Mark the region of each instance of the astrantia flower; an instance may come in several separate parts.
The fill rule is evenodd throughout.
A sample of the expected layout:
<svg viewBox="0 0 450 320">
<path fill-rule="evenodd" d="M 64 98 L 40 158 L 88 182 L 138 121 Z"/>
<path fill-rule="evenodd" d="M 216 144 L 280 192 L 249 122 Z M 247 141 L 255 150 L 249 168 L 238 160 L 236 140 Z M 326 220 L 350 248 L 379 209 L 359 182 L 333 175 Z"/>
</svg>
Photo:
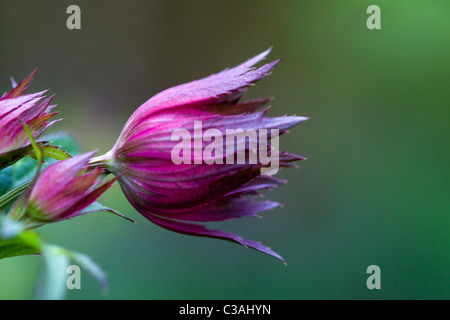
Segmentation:
<svg viewBox="0 0 450 320">
<path fill-rule="evenodd" d="M 28 128 L 36 140 L 54 121 L 48 122 L 52 117 L 58 113 L 51 111 L 54 105 L 49 105 L 53 97 L 43 100 L 45 91 L 31 94 L 23 94 L 35 75 L 36 70 L 22 81 L 12 90 L 4 95 L 0 99 L 0 159 L 4 159 L 8 153 L 11 154 L 30 145 L 29 138 L 24 128 L 24 123 Z M 0 161 L 0 170 L 4 162 Z M 21 159 L 18 156 L 16 160 Z M 11 164 L 10 160 L 7 164 Z"/>
<path fill-rule="evenodd" d="M 135 111 L 126 124 L 112 150 L 105 155 L 95 159 L 91 165 L 102 164 L 109 171 L 119 176 L 119 182 L 130 203 L 144 216 L 161 227 L 184 234 L 230 240 L 282 259 L 277 253 L 255 241 L 248 240 L 229 232 L 209 229 L 197 222 L 219 221 L 247 216 L 255 216 L 259 212 L 276 207 L 278 203 L 267 201 L 255 201 L 260 190 L 274 187 L 284 182 L 269 175 L 264 171 L 269 165 L 268 160 L 276 161 L 275 171 L 280 167 L 293 166 L 293 162 L 304 158 L 278 151 L 276 144 L 278 136 L 307 118 L 288 116 L 271 118 L 265 117 L 266 110 L 258 110 L 271 99 L 263 99 L 239 102 L 246 87 L 267 76 L 279 60 L 274 61 L 256 69 L 251 67 L 268 55 L 269 50 L 236 67 L 202 79 L 174 87 L 160 93 L 150 99 Z M 230 132 L 236 135 L 227 141 Z"/>
<path fill-rule="evenodd" d="M 23 221 L 30 227 L 35 227 L 45 223 L 56 222 L 67 219 L 72 218 L 85 213 L 83 210 L 94 202 L 115 182 L 116 178 L 106 182 L 102 183 L 99 178 L 103 171 L 100 167 L 96 168 L 91 171 L 87 171 L 89 161 L 95 152 L 92 152 L 75 156 L 71 158 L 54 163 L 43 170 L 28 190 L 22 195 L 11 209 L 9 215 L 15 219 Z"/>
</svg>

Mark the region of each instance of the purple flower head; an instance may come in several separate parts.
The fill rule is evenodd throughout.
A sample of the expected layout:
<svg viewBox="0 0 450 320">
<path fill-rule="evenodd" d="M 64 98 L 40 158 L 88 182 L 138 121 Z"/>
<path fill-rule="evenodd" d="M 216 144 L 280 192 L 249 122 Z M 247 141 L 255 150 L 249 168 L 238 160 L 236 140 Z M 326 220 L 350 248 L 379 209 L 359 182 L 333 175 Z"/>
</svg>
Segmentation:
<svg viewBox="0 0 450 320">
<path fill-rule="evenodd" d="M 273 61 L 258 68 L 251 68 L 269 53 L 270 49 L 240 65 L 202 79 L 168 89 L 151 98 L 135 111 L 126 124 L 112 150 L 96 160 L 112 173 L 119 175 L 119 182 L 128 200 L 140 213 L 154 223 L 169 230 L 185 234 L 230 240 L 266 253 L 283 260 L 277 253 L 255 241 L 248 240 L 229 232 L 209 229 L 199 222 L 220 221 L 248 216 L 255 216 L 259 212 L 276 207 L 278 203 L 270 201 L 256 201 L 260 190 L 272 188 L 284 182 L 271 176 L 270 170 L 276 172 L 279 167 L 289 167 L 304 158 L 278 150 L 278 137 L 307 118 L 294 116 L 287 116 L 271 118 L 265 116 L 266 110 L 259 110 L 272 99 L 260 99 L 240 102 L 246 87 L 267 76 L 280 60 Z"/>
<path fill-rule="evenodd" d="M 32 80 L 36 72 L 35 69 L 27 78 L 22 81 L 12 90 L 8 93 L 4 94 L 0 99 L 0 156 L 4 154 L 24 147 L 30 144 L 29 138 L 24 128 L 23 123 L 27 126 L 36 140 L 50 125 L 57 121 L 49 121 L 57 112 L 50 113 L 54 105 L 49 105 L 53 97 L 43 100 L 45 91 L 31 94 L 23 94 Z"/>
<path fill-rule="evenodd" d="M 44 223 L 55 222 L 75 217 L 85 213 L 83 210 L 97 200 L 106 190 L 110 188 L 117 178 L 115 178 L 105 183 L 101 183 L 100 176 L 103 172 L 103 168 L 97 167 L 91 171 L 87 171 L 89 161 L 95 152 L 85 153 L 68 159 L 57 162 L 49 166 L 42 171 L 34 183 L 22 196 L 11 209 L 10 213 L 15 219 L 24 221 L 30 226 L 38 226 Z"/>
</svg>

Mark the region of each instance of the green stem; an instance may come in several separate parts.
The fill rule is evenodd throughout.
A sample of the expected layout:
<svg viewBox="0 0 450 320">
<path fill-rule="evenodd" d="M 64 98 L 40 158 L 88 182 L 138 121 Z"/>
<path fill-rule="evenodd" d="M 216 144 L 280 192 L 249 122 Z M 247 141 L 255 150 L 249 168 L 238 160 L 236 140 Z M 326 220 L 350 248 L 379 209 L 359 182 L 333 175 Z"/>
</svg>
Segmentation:
<svg viewBox="0 0 450 320">
<path fill-rule="evenodd" d="M 19 197 L 27 187 L 31 184 L 32 180 L 30 180 L 25 182 L 13 189 L 9 191 L 0 197 L 0 212 L 2 212 L 11 206 Z"/>
<path fill-rule="evenodd" d="M 90 169 L 92 169 L 96 167 L 102 167 L 107 171 L 109 171 L 111 164 L 111 157 L 110 153 L 112 152 L 109 152 L 101 156 L 95 157 L 94 157 L 89 161 L 89 165 Z"/>
</svg>

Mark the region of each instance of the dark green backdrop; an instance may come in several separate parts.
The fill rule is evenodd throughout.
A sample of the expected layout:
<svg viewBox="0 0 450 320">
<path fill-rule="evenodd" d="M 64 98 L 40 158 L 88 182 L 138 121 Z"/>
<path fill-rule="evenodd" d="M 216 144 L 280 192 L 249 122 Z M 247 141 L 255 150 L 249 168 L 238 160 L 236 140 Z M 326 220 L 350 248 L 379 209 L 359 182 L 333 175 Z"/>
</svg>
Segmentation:
<svg viewBox="0 0 450 320">
<path fill-rule="evenodd" d="M 450 43 L 448 38 L 450 1 L 417 1 L 265 1 L 261 0 L 193 1 L 117 1 L 3 0 L 0 5 L 0 91 L 10 88 L 9 76 L 22 79 L 38 65 L 38 72 L 30 91 L 49 89 L 64 120 L 52 127 L 52 131 L 68 130 L 77 136 L 84 151 L 98 149 L 100 154 L 110 149 L 128 116 L 142 103 L 165 88 L 202 77 L 237 64 L 273 45 L 270 58 L 285 58 L 273 74 L 248 91 L 247 98 L 275 96 L 269 115 L 297 114 L 312 118 L 281 138 L 281 148 L 307 157 L 298 169 L 283 170 L 278 177 L 289 179 L 289 183 L 267 194 L 273 200 L 281 202 L 285 206 L 263 214 L 264 219 L 246 219 L 213 225 L 268 244 L 286 259 L 287 266 L 268 256 L 225 241 L 184 236 L 161 229 L 143 218 L 127 203 L 118 186 L 102 197 L 103 202 L 136 220 L 137 225 L 106 214 L 93 214 L 42 228 L 40 232 L 46 240 L 88 254 L 106 270 L 110 284 L 109 295 L 102 295 L 98 284 L 86 273 L 82 273 L 82 289 L 70 292 L 69 299 L 444 299 L 450 298 L 449 181 L 449 125 Z M 35 256 L 0 260 L 0 299 L 30 299 L 41 258 Z M 81 7 L 82 30 L 68 30 L 66 9 L 72 3 Z M 368 30 L 366 8 L 372 4 L 381 7 L 381 30 Z M 378 265 L 381 270 L 381 290 L 367 290 L 368 265 Z"/>
</svg>

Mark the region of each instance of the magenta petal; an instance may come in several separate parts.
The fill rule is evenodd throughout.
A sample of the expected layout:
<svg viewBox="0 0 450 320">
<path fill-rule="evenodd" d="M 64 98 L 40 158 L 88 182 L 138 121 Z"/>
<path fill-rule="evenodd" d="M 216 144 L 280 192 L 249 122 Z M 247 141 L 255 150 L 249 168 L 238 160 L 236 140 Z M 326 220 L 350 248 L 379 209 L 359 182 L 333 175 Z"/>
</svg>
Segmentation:
<svg viewBox="0 0 450 320">
<path fill-rule="evenodd" d="M 256 99 L 237 103 L 233 102 L 215 103 L 214 104 L 202 105 L 195 107 L 195 109 L 209 112 L 214 114 L 229 115 L 238 115 L 248 113 L 252 113 L 256 111 L 271 101 L 272 101 L 272 98 L 267 98 L 265 99 Z"/>
<path fill-rule="evenodd" d="M 35 69 L 28 77 L 19 83 L 16 87 L 6 94 L 0 100 L 0 153 L 6 153 L 29 145 L 29 138 L 23 127 L 23 122 L 27 125 L 35 139 L 36 139 L 51 125 L 56 121 L 48 122 L 56 113 L 49 113 L 54 106 L 48 106 L 53 96 L 41 102 L 40 101 L 44 96 L 45 91 L 31 94 L 24 94 L 25 91 L 36 73 Z"/>
<path fill-rule="evenodd" d="M 279 203 L 271 201 L 265 201 L 255 202 L 245 198 L 232 198 L 234 199 L 229 199 L 204 207 L 187 210 L 173 210 L 173 212 L 164 215 L 170 219 L 174 219 L 187 221 L 206 222 L 221 221 L 238 218 L 247 217 L 259 217 L 256 213 L 269 210 L 279 206 Z"/>
<path fill-rule="evenodd" d="M 278 254 L 274 251 L 258 242 L 252 240 L 248 240 L 241 237 L 235 234 L 225 231 L 208 229 L 203 225 L 170 220 L 159 217 L 141 212 L 144 216 L 154 223 L 166 229 L 183 234 L 197 236 L 216 238 L 233 241 L 238 243 L 246 247 L 252 248 L 264 253 L 268 254 L 280 260 L 286 264 L 283 258 Z"/>
<path fill-rule="evenodd" d="M 203 177 L 193 178 L 189 172 L 187 177 L 178 181 L 164 181 L 164 176 L 157 180 L 156 179 L 145 181 L 136 177 L 132 180 L 125 176 L 118 181 L 127 188 L 134 191 L 142 200 L 154 205 L 161 210 L 173 210 L 182 207 L 188 208 L 203 204 L 209 201 L 214 202 L 221 198 L 226 194 L 241 186 L 259 175 L 259 167 L 249 167 L 245 169 L 240 165 L 235 165 L 237 170 L 232 174 L 228 171 L 231 166 L 217 165 L 216 175 L 212 172 L 208 172 L 204 165 L 196 165 L 200 172 L 191 171 L 192 173 L 199 174 L 203 173 Z M 191 165 L 186 165 L 186 167 L 194 167 Z"/>
<path fill-rule="evenodd" d="M 68 219 L 78 215 L 83 212 L 81 211 L 93 203 L 107 190 L 114 184 L 117 179 L 117 176 L 109 181 L 98 187 L 92 191 L 84 195 L 84 197 L 75 203 L 57 217 L 59 219 Z"/>
<path fill-rule="evenodd" d="M 89 191 L 96 182 L 102 172 L 102 169 L 98 168 L 90 172 L 71 177 L 67 175 L 67 183 L 59 185 L 54 185 L 46 189 L 48 192 L 43 193 L 38 190 L 32 194 L 34 199 L 36 199 L 39 203 L 39 207 L 54 213 L 53 217 L 57 216 L 60 213 L 67 210 L 67 209 L 75 211 L 76 207 L 74 204 L 85 198 Z M 47 180 L 39 180 L 37 187 L 42 186 Z"/>
<path fill-rule="evenodd" d="M 170 88 L 156 95 L 143 104 L 130 118 L 125 127 L 131 127 L 134 122 L 162 110 L 189 105 L 203 105 L 212 103 L 213 101 L 220 102 L 228 101 L 223 96 L 230 98 L 237 99 L 233 93 L 246 87 L 268 75 L 272 69 L 280 60 L 274 61 L 252 71 L 251 67 L 266 57 L 270 50 L 270 48 L 264 52 L 233 68 L 225 70 L 219 73 L 211 75 L 202 79 Z"/>
<path fill-rule="evenodd" d="M 47 197 L 55 192 L 59 192 L 62 187 L 72 181 L 72 180 L 86 165 L 89 160 L 95 153 L 95 151 L 75 156 L 72 158 L 60 161 L 44 169 L 40 175 L 38 183 L 34 189 L 32 195 L 38 197 L 42 196 Z"/>
<path fill-rule="evenodd" d="M 12 98 L 20 96 L 25 92 L 28 86 L 32 80 L 35 74 L 36 74 L 37 68 L 28 76 L 28 77 L 23 80 L 13 89 L 8 93 L 3 96 L 2 96 L 0 100 L 3 100 Z"/>
<path fill-rule="evenodd" d="M 35 109 L 39 101 L 42 97 L 42 92 L 37 93 L 25 95 L 15 98 L 0 101 L 0 126 L 3 128 L 7 127 L 10 123 L 20 123 L 19 118 L 25 122 L 28 122 L 32 118 L 39 114 L 41 109 Z M 34 110 L 39 110 L 38 113 L 33 114 Z"/>
<path fill-rule="evenodd" d="M 282 184 L 286 183 L 286 180 L 277 179 L 277 178 L 270 176 L 258 176 L 252 180 L 245 184 L 244 184 L 238 188 L 235 189 L 231 192 L 227 194 L 227 196 L 240 194 L 253 193 L 256 191 L 263 189 L 271 189 L 276 187 Z"/>
</svg>

